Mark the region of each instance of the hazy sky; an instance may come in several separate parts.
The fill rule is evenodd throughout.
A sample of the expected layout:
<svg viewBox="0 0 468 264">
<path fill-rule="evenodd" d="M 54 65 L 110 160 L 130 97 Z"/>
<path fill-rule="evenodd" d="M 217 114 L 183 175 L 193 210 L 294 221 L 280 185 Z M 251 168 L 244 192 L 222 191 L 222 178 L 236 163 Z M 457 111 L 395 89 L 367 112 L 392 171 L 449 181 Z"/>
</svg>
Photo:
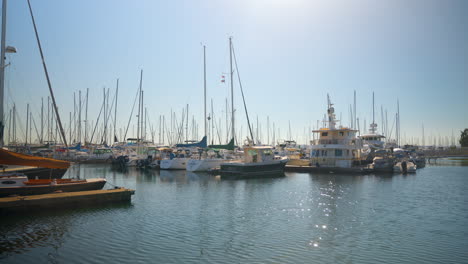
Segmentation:
<svg viewBox="0 0 468 264">
<path fill-rule="evenodd" d="M 393 127 L 397 98 L 400 102 L 402 137 L 421 137 L 424 124 L 427 143 L 430 136 L 449 136 L 468 126 L 467 104 L 468 92 L 468 1 L 461 0 L 381 1 L 243 0 L 229 1 L 217 0 L 125 1 L 109 0 L 93 1 L 31 0 L 46 60 L 62 118 L 68 130 L 69 112 L 73 112 L 73 92 L 90 90 L 89 119 L 95 121 L 102 103 L 103 87 L 110 88 L 113 97 L 116 79 L 120 79 L 118 107 L 118 128 L 124 127 L 128 120 L 139 82 L 139 72 L 142 68 L 145 103 L 154 126 L 158 127 L 160 115 L 165 115 L 168 123 L 171 109 L 177 113 L 179 121 L 183 108 L 189 103 L 189 116 L 194 116 L 199 125 L 199 135 L 203 135 L 203 43 L 207 48 L 207 75 L 208 101 L 213 98 L 216 121 L 222 123 L 219 129 L 225 131 L 225 99 L 230 100 L 229 82 L 221 83 L 221 75 L 229 72 L 229 54 L 228 37 L 232 36 L 250 116 L 255 125 L 258 117 L 266 141 L 266 116 L 281 132 L 276 137 L 287 138 L 289 121 L 293 137 L 303 143 L 310 127 L 314 127 L 326 112 L 326 95 L 330 93 L 338 118 L 342 115 L 343 125 L 349 125 L 349 108 L 353 101 L 353 90 L 357 92 L 357 114 L 363 127 L 364 118 L 368 127 L 372 117 L 372 91 L 376 99 L 376 121 L 381 128 L 381 104 L 388 113 L 389 128 Z M 16 46 L 18 54 L 7 54 L 6 85 L 6 115 L 14 102 L 20 115 L 18 133 L 23 136 L 27 101 L 31 104 L 37 126 L 40 121 L 41 98 L 49 95 L 26 0 L 9 0 L 8 5 L 7 45 Z M 235 82 L 236 127 L 247 133 L 245 117 L 238 84 Z"/>
</svg>

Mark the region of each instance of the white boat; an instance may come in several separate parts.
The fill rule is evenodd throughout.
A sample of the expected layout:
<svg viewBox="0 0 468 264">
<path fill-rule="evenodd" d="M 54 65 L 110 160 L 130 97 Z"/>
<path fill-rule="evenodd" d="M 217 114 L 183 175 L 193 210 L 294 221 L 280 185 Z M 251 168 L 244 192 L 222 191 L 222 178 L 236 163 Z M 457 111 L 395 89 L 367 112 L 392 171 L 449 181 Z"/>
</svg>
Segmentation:
<svg viewBox="0 0 468 264">
<path fill-rule="evenodd" d="M 190 159 L 187 164 L 186 170 L 190 172 L 196 172 L 209 171 L 213 169 L 218 168 L 224 163 L 232 163 L 241 162 L 241 160 L 239 159 L 216 158 L 206 158 L 204 159 Z"/>
<path fill-rule="evenodd" d="M 163 170 L 185 170 L 187 166 L 187 164 L 190 159 L 186 157 L 176 157 L 178 158 L 168 159 L 164 159 L 160 161 L 160 169 Z"/>
<path fill-rule="evenodd" d="M 355 163 L 359 162 L 361 155 L 361 146 L 360 142 L 356 137 L 357 130 L 341 126 L 337 128 L 336 123 L 333 105 L 328 97 L 328 127 L 323 128 L 311 131 L 319 134 L 319 139 L 312 142 L 311 148 L 311 165 L 320 168 L 330 168 L 349 169 L 353 167 Z"/>
<path fill-rule="evenodd" d="M 234 138 L 226 145 L 212 145 L 208 146 L 216 149 L 212 149 L 204 151 L 200 151 L 198 156 L 194 156 L 188 161 L 186 170 L 191 172 L 198 171 L 198 172 L 205 171 L 209 171 L 219 167 L 223 163 L 241 162 L 241 158 L 233 153 L 234 145 Z"/>
<path fill-rule="evenodd" d="M 394 166 L 393 168 L 395 173 L 416 173 L 417 167 L 413 162 L 404 160 L 406 161 L 397 162 Z"/>
</svg>

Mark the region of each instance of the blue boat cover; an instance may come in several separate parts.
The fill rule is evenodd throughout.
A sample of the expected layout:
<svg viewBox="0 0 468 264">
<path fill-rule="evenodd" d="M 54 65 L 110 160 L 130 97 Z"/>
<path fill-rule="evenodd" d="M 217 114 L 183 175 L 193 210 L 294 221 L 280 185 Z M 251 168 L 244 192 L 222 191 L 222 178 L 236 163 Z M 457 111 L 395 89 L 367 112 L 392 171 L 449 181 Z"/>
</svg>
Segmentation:
<svg viewBox="0 0 468 264">
<path fill-rule="evenodd" d="M 188 148 L 193 147 L 206 148 L 207 146 L 207 138 L 208 137 L 204 136 L 201 141 L 197 143 L 183 144 L 176 144 L 176 147 Z"/>
</svg>

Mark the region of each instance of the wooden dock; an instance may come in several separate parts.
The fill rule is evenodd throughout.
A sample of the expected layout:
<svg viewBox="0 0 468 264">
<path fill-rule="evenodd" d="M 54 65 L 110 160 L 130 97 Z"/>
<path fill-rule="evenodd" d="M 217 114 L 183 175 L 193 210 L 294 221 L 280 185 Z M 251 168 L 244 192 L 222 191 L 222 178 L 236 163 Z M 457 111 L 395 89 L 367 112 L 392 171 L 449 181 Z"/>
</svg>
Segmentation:
<svg viewBox="0 0 468 264">
<path fill-rule="evenodd" d="M 135 192 L 135 190 L 120 188 L 119 189 L 103 190 L 97 190 L 77 192 L 69 192 L 45 194 L 41 195 L 22 196 L 8 197 L 0 198 L 0 212 L 3 213 L 13 211 L 33 211 L 51 209 L 84 207 L 87 206 L 99 205 L 131 201 L 131 197 Z"/>
</svg>

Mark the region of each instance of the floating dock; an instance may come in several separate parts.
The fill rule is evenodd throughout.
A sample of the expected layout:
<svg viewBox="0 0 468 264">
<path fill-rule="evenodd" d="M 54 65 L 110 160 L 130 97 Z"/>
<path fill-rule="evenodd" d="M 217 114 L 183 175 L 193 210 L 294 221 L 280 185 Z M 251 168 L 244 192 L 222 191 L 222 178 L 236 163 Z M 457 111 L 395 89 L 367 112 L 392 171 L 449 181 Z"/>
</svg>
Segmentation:
<svg viewBox="0 0 468 264">
<path fill-rule="evenodd" d="M 131 197 L 135 192 L 135 190 L 122 188 L 117 189 L 105 190 L 98 190 L 75 192 L 69 192 L 45 194 L 41 195 L 22 196 L 8 197 L 0 198 L 0 212 L 2 213 L 12 211 L 33 211 L 49 209 L 67 208 L 73 208 L 107 204 L 125 202 L 131 202 Z"/>
</svg>

